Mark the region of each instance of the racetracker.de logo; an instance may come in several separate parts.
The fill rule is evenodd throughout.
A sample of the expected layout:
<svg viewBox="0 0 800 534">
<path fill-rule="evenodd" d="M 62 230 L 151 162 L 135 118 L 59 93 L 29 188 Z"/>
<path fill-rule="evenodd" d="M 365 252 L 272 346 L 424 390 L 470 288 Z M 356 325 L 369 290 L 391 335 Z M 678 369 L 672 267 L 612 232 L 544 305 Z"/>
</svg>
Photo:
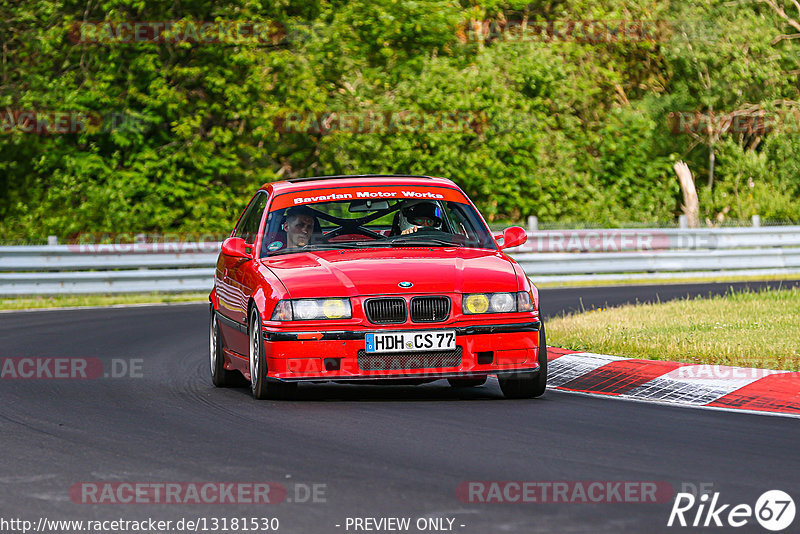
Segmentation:
<svg viewBox="0 0 800 534">
<path fill-rule="evenodd" d="M 153 235 L 126 233 L 85 233 L 73 238 L 66 246 L 68 251 L 75 254 L 96 254 L 100 255 L 111 254 L 150 254 L 163 253 L 167 254 L 190 253 L 207 253 L 218 254 L 221 244 L 230 234 L 200 233 L 176 233 Z"/>
<path fill-rule="evenodd" d="M 106 378 L 143 378 L 143 358 L 115 358 L 107 360 L 91 357 L 5 357 L 0 359 L 0 379 L 10 380 L 25 379 L 67 379 L 80 380 Z"/>
<path fill-rule="evenodd" d="M 667 21 L 629 20 L 562 20 L 534 21 L 525 19 L 504 21 L 492 20 L 470 20 L 459 30 L 458 37 L 461 42 L 486 42 L 491 41 L 520 42 L 565 42 L 594 43 L 658 41 L 668 41 L 674 31 Z"/>
<path fill-rule="evenodd" d="M 286 499 L 287 491 L 285 486 L 276 482 L 210 482 L 81 482 L 72 485 L 69 490 L 70 501 L 77 504 L 259 504 L 278 504 Z"/>
<path fill-rule="evenodd" d="M 526 243 L 518 249 L 522 251 L 551 252 L 611 252 L 665 250 L 672 246 L 671 236 L 662 231 L 654 230 L 616 230 L 600 229 L 598 230 L 558 230 L 530 232 Z"/>
<path fill-rule="evenodd" d="M 465 481 L 458 485 L 456 492 L 458 499 L 465 503 L 513 503 L 517 504 L 594 503 L 660 503 L 669 502 L 675 494 L 672 485 L 665 481 L 616 481 Z"/>
<path fill-rule="evenodd" d="M 414 110 L 358 110 L 342 111 L 331 110 L 323 112 L 307 112 L 301 111 L 277 114 L 273 119 L 273 126 L 276 132 L 283 134 L 329 135 L 337 133 L 358 134 L 436 133 L 458 133 L 467 134 L 480 133 L 489 129 L 491 121 L 487 115 L 478 112 L 451 110 L 428 111 Z"/>
<path fill-rule="evenodd" d="M 800 109 L 784 109 L 769 111 L 763 109 L 755 108 L 730 111 L 705 112 L 701 111 L 672 111 L 667 116 L 667 125 L 673 135 L 686 134 L 698 136 L 715 135 L 720 136 L 730 134 L 754 136 L 762 136 L 769 133 L 796 134 L 800 133 Z"/>
<path fill-rule="evenodd" d="M 69 38 L 74 42 L 80 44 L 105 44 L 162 43 L 218 44 L 240 44 L 244 43 L 277 44 L 286 37 L 286 28 L 280 23 L 269 21 L 222 20 L 212 22 L 183 20 L 171 20 L 167 21 L 104 21 L 76 22 L 70 27 Z"/>
<path fill-rule="evenodd" d="M 13 133 L 47 135 L 86 134 L 105 134 L 113 132 L 142 132 L 146 129 L 142 120 L 128 113 L 117 111 L 113 111 L 103 114 L 93 111 L 65 110 L 57 110 L 5 109 L 0 112 L 0 134 L 9 135 Z"/>
<path fill-rule="evenodd" d="M 666 377 L 679 380 L 756 380 L 774 374 L 784 374 L 793 378 L 800 378 L 800 373 L 791 373 L 784 371 L 756 368 L 746 368 L 720 365 L 703 364 L 699 365 L 682 365 L 667 373 Z"/>
</svg>

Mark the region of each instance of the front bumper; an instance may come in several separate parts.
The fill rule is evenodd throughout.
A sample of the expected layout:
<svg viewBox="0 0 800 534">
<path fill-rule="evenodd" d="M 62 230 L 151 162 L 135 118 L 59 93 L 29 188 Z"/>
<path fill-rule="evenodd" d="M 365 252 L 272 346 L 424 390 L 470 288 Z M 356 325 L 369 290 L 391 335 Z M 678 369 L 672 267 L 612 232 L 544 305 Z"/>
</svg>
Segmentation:
<svg viewBox="0 0 800 534">
<path fill-rule="evenodd" d="M 420 366 L 413 368 L 362 369 L 358 353 L 365 348 L 366 333 L 391 331 L 389 329 L 356 331 L 314 331 L 292 332 L 264 329 L 265 351 L 270 378 L 286 381 L 383 379 L 388 378 L 409 379 L 470 377 L 538 370 L 538 331 L 542 325 L 538 320 L 521 323 L 442 327 L 414 329 L 427 331 L 446 330 L 456 330 L 456 347 L 460 347 L 461 357 L 457 365 L 435 366 Z M 424 360 L 426 352 L 414 353 Z M 395 353 L 386 353 L 386 358 L 390 361 Z"/>
</svg>

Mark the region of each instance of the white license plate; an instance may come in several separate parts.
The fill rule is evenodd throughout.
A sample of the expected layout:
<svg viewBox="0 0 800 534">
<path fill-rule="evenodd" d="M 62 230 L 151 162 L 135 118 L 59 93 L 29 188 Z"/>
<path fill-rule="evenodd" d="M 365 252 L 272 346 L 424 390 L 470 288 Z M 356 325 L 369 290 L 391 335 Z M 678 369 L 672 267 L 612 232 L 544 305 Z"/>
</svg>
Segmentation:
<svg viewBox="0 0 800 534">
<path fill-rule="evenodd" d="M 456 336 L 454 330 L 438 330 L 434 331 L 391 332 L 366 334 L 366 353 L 379 353 L 402 352 L 447 350 L 456 350 Z"/>
</svg>

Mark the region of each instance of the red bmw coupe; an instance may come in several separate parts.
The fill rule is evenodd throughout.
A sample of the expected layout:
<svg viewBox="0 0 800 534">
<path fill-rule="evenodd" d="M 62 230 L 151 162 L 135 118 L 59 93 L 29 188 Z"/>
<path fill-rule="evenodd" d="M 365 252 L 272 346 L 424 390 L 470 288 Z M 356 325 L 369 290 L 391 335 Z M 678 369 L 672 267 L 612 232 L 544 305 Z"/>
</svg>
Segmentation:
<svg viewBox="0 0 800 534">
<path fill-rule="evenodd" d="M 409 384 L 444 379 L 457 388 L 483 385 L 489 375 L 496 375 L 505 397 L 526 398 L 541 396 L 546 389 L 547 365 L 545 334 L 539 311 L 538 292 L 518 264 L 501 250 L 525 243 L 525 230 L 514 226 L 493 237 L 480 213 L 462 190 L 449 179 L 406 175 L 372 175 L 301 178 L 266 184 L 257 191 L 221 248 L 210 298 L 210 364 L 213 383 L 221 388 L 248 381 L 255 398 L 291 398 L 302 381 L 371 381 Z"/>
</svg>

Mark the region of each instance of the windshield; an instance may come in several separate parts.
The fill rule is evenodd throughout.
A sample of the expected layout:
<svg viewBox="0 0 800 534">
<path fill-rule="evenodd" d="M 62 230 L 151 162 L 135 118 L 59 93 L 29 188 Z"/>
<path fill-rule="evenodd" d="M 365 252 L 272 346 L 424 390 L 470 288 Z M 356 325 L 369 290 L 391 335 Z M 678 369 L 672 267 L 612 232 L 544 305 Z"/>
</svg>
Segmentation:
<svg viewBox="0 0 800 534">
<path fill-rule="evenodd" d="M 497 249 L 492 237 L 472 206 L 461 202 L 444 200 L 394 199 L 381 200 L 355 199 L 299 204 L 271 211 L 268 215 L 261 250 L 262 257 L 306 250 L 389 247 L 463 247 Z"/>
</svg>

